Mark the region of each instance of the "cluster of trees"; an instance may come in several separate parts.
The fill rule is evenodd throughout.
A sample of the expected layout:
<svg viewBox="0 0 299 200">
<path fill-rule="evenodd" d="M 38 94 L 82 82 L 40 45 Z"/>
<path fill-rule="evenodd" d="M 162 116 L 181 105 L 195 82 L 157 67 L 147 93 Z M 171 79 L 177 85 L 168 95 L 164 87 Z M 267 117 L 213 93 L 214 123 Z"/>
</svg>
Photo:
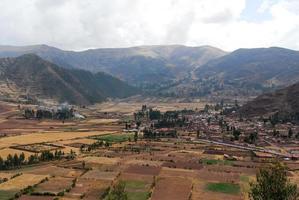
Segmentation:
<svg viewBox="0 0 299 200">
<path fill-rule="evenodd" d="M 80 147 L 80 151 L 83 152 L 85 151 L 86 153 L 86 151 L 89 152 L 96 149 L 100 147 L 107 147 L 111 146 L 111 143 L 107 141 L 105 141 L 99 140 L 89 145 L 85 144 L 81 145 Z"/>
<path fill-rule="evenodd" d="M 27 119 L 33 119 L 31 118 L 42 119 L 44 118 L 49 119 L 57 119 L 62 120 L 69 119 L 74 117 L 74 109 L 65 107 L 57 110 L 58 111 L 46 109 L 37 109 L 36 111 L 32 109 L 26 108 L 24 111 L 24 117 Z"/>
<path fill-rule="evenodd" d="M 152 128 L 167 128 L 182 127 L 187 125 L 188 119 L 183 115 L 194 113 L 194 112 L 195 111 L 183 109 L 185 110 L 173 111 L 168 111 L 163 114 L 152 114 L 156 116 L 151 118 L 152 119 L 156 119 L 157 121 L 156 123 L 152 125 Z M 157 111 L 154 111 L 154 113 L 157 113 Z M 160 112 L 159 110 L 158 112 Z"/>
<path fill-rule="evenodd" d="M 176 130 L 172 130 L 166 131 L 161 132 L 149 129 L 145 129 L 147 130 L 144 130 L 144 134 L 143 137 L 146 138 L 150 139 L 163 138 L 176 138 L 177 136 L 177 132 Z"/>
<path fill-rule="evenodd" d="M 237 130 L 234 126 L 229 126 L 226 124 L 223 125 L 226 127 L 226 132 L 233 135 L 233 140 L 239 140 L 240 134 L 241 136 L 241 132 L 238 128 Z"/>
<path fill-rule="evenodd" d="M 30 155 L 26 161 L 25 155 L 23 152 L 19 155 L 15 154 L 13 155 L 9 154 L 6 159 L 2 159 L 4 158 L 0 157 L 0 170 L 6 170 L 19 168 L 24 165 L 26 165 L 35 164 L 40 162 L 47 161 L 55 160 L 64 158 L 64 157 L 68 159 L 72 159 L 76 156 L 75 152 L 74 152 L 71 150 L 70 154 L 66 155 L 66 157 L 64 152 L 60 150 L 56 150 L 54 153 L 49 151 L 44 151 L 39 154 L 41 155 L 36 154 Z"/>
<path fill-rule="evenodd" d="M 277 124 L 281 123 L 294 122 L 294 121 L 297 122 L 299 121 L 299 113 L 284 113 L 276 112 L 267 119 L 265 119 L 265 123 L 266 121 L 270 121 L 270 122 L 274 127 Z"/>
<path fill-rule="evenodd" d="M 166 118 L 156 121 L 158 122 L 153 125 L 156 128 L 167 128 L 182 127 L 186 126 L 188 121 L 184 116 L 183 118 L 175 119 L 164 119 Z"/>
<path fill-rule="evenodd" d="M 5 161 L 1 156 L 0 159 L 0 169 L 2 170 L 18 168 L 22 165 L 24 165 L 26 161 L 25 160 L 25 154 L 22 152 L 19 157 L 17 154 L 14 154 L 14 156 L 10 154 L 7 157 Z"/>
<path fill-rule="evenodd" d="M 150 120 L 158 120 L 162 117 L 162 113 L 158 110 L 149 109 L 148 114 Z"/>
<path fill-rule="evenodd" d="M 256 132 L 252 133 L 250 133 L 248 137 L 247 135 L 244 140 L 244 142 L 251 144 L 255 144 L 258 138 L 258 133 Z"/>
</svg>

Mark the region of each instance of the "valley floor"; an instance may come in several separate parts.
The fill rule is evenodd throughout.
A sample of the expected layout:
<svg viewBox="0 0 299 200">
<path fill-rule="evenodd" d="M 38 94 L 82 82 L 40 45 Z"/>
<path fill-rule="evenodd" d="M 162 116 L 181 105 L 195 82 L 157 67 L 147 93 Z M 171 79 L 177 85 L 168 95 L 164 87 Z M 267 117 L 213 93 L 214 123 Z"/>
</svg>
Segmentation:
<svg viewBox="0 0 299 200">
<path fill-rule="evenodd" d="M 83 120 L 67 120 L 63 122 L 56 120 L 42 120 L 26 119 L 22 117 L 21 108 L 13 104 L 1 103 L 0 110 L 0 156 L 5 159 L 9 155 L 20 155 L 23 151 L 26 159 L 31 155 L 41 154 L 44 150 L 54 151 L 61 150 L 67 155 L 71 153 L 75 155 L 73 158 L 65 157 L 35 164 L 21 166 L 20 168 L 0 171 L 0 200 L 14 199 L 29 200 L 38 200 L 59 199 L 63 200 L 80 199 L 104 199 L 108 189 L 121 180 L 125 182 L 125 189 L 129 200 L 144 200 L 148 199 L 157 200 L 211 200 L 226 199 L 235 200 L 248 199 L 249 182 L 254 180 L 258 168 L 268 162 L 267 160 L 253 158 L 252 151 L 196 139 L 196 132 L 179 131 L 179 138 L 164 138 L 157 140 L 145 139 L 141 137 L 134 141 L 134 133 L 124 132 L 125 122 L 133 120 L 133 115 L 144 103 L 108 102 L 84 108 L 77 108 L 80 113 L 87 117 Z M 204 103 L 157 103 L 150 105 L 162 111 L 189 109 L 203 109 Z M 299 161 L 285 161 L 290 168 L 290 176 L 293 182 L 299 183 L 299 173 L 295 170 L 299 168 Z M 232 156 L 237 159 L 227 159 L 227 155 Z"/>
</svg>

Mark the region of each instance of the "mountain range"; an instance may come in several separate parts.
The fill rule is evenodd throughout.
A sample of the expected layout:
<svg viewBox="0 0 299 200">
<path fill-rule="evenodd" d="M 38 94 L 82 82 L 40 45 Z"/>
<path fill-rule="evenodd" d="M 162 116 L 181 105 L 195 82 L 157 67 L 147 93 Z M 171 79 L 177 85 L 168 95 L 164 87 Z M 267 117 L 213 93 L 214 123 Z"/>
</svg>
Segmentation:
<svg viewBox="0 0 299 200">
<path fill-rule="evenodd" d="M 94 49 L 79 52 L 73 51 L 66 51 L 45 45 L 35 45 L 31 46 L 24 46 L 20 47 L 12 46 L 0 46 L 0 57 L 14 57 L 30 53 L 36 54 L 42 58 L 65 68 L 72 68 L 88 70 L 94 73 L 99 72 L 105 72 L 110 74 L 133 85 L 142 86 L 147 84 L 169 82 L 167 81 L 175 80 L 188 74 L 188 72 L 208 62 L 209 61 L 222 56 L 226 54 L 226 52 L 216 48 L 208 46 L 196 47 L 188 47 L 180 45 L 150 46 L 143 46 L 127 48 L 116 48 Z"/>
<path fill-rule="evenodd" d="M 75 69 L 66 69 L 44 60 L 35 54 L 26 54 L 15 58 L 4 58 L 0 59 L 0 93 L 2 99 L 17 99 L 24 98 L 35 99 L 36 97 L 44 99 L 53 99 L 62 102 L 67 102 L 73 104 L 88 104 L 100 102 L 110 97 L 113 98 L 123 98 L 138 93 L 137 89 L 120 80 L 102 72 L 94 73 L 85 70 Z"/>
<path fill-rule="evenodd" d="M 157 96 L 178 97 L 203 97 L 234 98 L 240 97 L 257 96 L 265 92 L 269 92 L 286 87 L 299 81 L 299 52 L 292 50 L 278 47 L 245 49 L 238 49 L 232 52 L 227 52 L 217 48 L 209 46 L 191 47 L 180 45 L 167 45 L 145 46 L 126 48 L 115 48 L 93 49 L 82 51 L 66 51 L 45 45 L 35 45 L 31 46 L 0 46 L 0 57 L 15 57 L 29 53 L 38 55 L 39 57 L 65 69 L 72 70 L 77 69 L 89 71 L 93 74 L 104 72 L 142 90 L 145 94 Z"/>
<path fill-rule="evenodd" d="M 245 95 L 252 94 L 259 94 L 263 92 L 269 91 L 288 86 L 299 81 L 299 52 L 282 48 L 273 47 L 269 48 L 245 49 L 240 49 L 210 62 L 195 71 L 197 77 L 203 84 L 210 84 L 210 87 L 216 87 L 223 92 L 229 91 L 233 91 L 236 96 L 240 92 Z"/>
</svg>

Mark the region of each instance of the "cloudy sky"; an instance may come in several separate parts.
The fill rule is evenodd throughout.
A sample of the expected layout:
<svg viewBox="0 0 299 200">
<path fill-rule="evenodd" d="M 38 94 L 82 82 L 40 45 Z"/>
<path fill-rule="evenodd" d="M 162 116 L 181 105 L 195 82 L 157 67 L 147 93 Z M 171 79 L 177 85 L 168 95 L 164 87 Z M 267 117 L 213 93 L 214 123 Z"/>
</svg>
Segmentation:
<svg viewBox="0 0 299 200">
<path fill-rule="evenodd" d="M 124 47 L 140 45 L 167 44 L 181 44 L 193 46 L 210 45 L 230 51 L 239 48 L 265 47 L 272 46 L 280 46 L 299 50 L 299 0 L 0 0 L 0 44 L 5 45 L 47 44 L 64 49 L 81 50 L 90 48 L 109 47 Z"/>
</svg>

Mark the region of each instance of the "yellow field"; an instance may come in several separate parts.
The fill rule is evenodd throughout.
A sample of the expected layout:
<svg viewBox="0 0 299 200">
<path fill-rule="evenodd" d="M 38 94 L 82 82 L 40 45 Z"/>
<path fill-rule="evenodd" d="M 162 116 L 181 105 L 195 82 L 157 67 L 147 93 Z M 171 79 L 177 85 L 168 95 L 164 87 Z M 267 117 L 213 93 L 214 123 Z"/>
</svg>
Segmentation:
<svg viewBox="0 0 299 200">
<path fill-rule="evenodd" d="M 71 150 L 77 154 L 77 156 L 80 152 L 80 149 L 78 148 L 68 146 L 64 146 L 66 147 L 61 150 L 65 153 L 70 153 L 71 151 Z"/>
<path fill-rule="evenodd" d="M 90 132 L 57 132 L 39 133 L 35 133 L 24 135 L 14 136 L 2 138 L 0 140 L 0 148 L 6 148 L 15 145 L 20 145 L 38 143 L 47 142 L 51 142 L 67 140 L 78 138 L 82 138 L 90 136 L 108 134 L 106 133 L 110 133 L 113 131 L 106 132 L 108 131 L 92 131 Z"/>
<path fill-rule="evenodd" d="M 162 166 L 163 162 L 159 161 L 143 160 L 137 160 L 133 159 L 131 160 L 125 161 L 124 163 L 128 165 L 141 165 L 156 166 Z"/>
<path fill-rule="evenodd" d="M 101 164 L 105 164 L 112 165 L 117 164 L 120 160 L 119 158 L 115 158 L 101 157 L 85 157 L 81 158 L 78 158 L 79 161 L 83 161 L 83 160 L 87 163 Z"/>
<path fill-rule="evenodd" d="M 96 142 L 96 140 L 85 138 L 81 138 L 83 139 L 79 139 L 65 140 L 58 143 L 62 144 L 66 144 L 79 143 L 86 144 L 90 145 L 88 144 L 94 144 L 92 143 Z"/>
<path fill-rule="evenodd" d="M 9 154 L 13 155 L 15 154 L 19 155 L 23 152 L 24 152 L 26 158 L 30 157 L 29 156 L 34 154 L 35 153 L 30 153 L 32 152 L 18 150 L 9 148 L 5 148 L 1 150 L 0 151 L 0 156 L 4 159 L 6 159 Z"/>
<path fill-rule="evenodd" d="M 22 175 L 17 177 L 16 177 L 8 181 L 1 184 L 0 185 L 0 190 L 20 190 L 25 188 L 31 185 L 37 184 L 38 183 L 48 176 L 43 175 L 25 174 Z"/>
<path fill-rule="evenodd" d="M 14 174 L 15 173 L 10 173 L 0 172 L 0 179 L 4 179 L 5 178 L 10 179 Z"/>
</svg>

